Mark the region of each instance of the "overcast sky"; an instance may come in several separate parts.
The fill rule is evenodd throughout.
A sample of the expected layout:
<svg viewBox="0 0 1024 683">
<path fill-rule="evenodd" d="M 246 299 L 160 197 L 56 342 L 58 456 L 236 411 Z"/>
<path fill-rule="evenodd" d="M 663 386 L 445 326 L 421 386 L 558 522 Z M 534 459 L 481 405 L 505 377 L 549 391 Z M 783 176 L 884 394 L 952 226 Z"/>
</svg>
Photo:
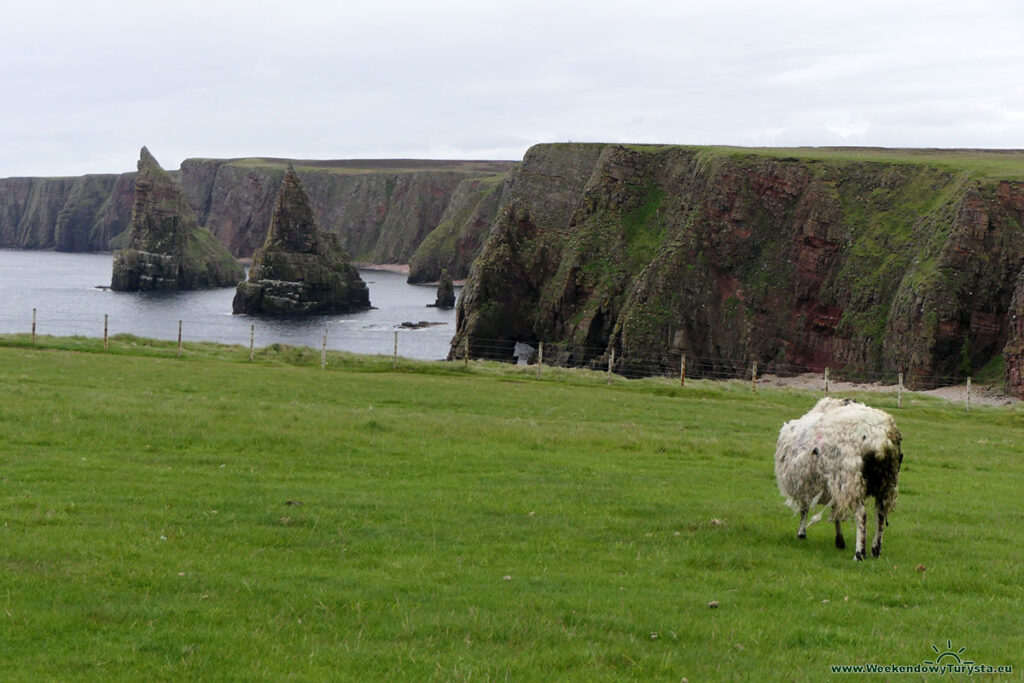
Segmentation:
<svg viewBox="0 0 1024 683">
<path fill-rule="evenodd" d="M 605 141 L 762 146 L 821 145 L 1024 148 L 1024 3 L 972 1 L 782 0 L 633 1 L 489 0 L 331 0 L 219 1 L 0 0 L 4 30 L 0 47 L 0 177 L 134 170 L 139 148 L 146 144 L 165 168 L 174 169 L 187 157 L 279 156 L 301 158 L 456 158 L 519 159 L 532 143 L 558 141 Z"/>
</svg>

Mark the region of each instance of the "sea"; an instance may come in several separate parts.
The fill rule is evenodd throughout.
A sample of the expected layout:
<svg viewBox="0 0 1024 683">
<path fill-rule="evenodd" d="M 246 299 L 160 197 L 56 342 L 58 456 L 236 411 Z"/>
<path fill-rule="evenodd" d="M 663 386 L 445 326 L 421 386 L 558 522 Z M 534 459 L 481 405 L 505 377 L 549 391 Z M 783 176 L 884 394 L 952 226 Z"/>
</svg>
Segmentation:
<svg viewBox="0 0 1024 683">
<path fill-rule="evenodd" d="M 368 286 L 372 310 L 346 314 L 278 317 L 231 314 L 234 287 L 200 291 L 128 293 L 111 291 L 112 254 L 8 250 L 0 249 L 0 333 L 30 333 L 34 308 L 37 335 L 103 337 L 105 315 L 109 335 L 126 334 L 165 340 L 177 340 L 180 321 L 183 342 L 206 341 L 249 346 L 251 333 L 256 347 L 266 347 L 274 343 L 321 348 L 325 331 L 327 349 L 391 356 L 395 350 L 396 332 L 399 357 L 423 360 L 442 360 L 447 356 L 455 325 L 455 311 L 429 307 L 436 297 L 436 286 L 408 285 L 405 275 L 384 270 L 361 269 L 359 273 Z"/>
</svg>

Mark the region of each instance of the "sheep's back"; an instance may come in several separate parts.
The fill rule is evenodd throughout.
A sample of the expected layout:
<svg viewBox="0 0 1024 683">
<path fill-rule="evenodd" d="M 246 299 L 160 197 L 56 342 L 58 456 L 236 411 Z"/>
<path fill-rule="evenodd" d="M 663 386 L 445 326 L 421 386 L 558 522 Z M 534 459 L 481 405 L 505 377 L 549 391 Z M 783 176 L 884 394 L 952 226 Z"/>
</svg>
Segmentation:
<svg viewBox="0 0 1024 683">
<path fill-rule="evenodd" d="M 895 498 L 895 475 L 899 467 L 901 436 L 892 418 L 883 411 L 854 403 L 824 412 L 815 432 L 816 448 L 820 455 L 820 463 L 834 503 L 834 516 L 838 518 L 852 513 L 868 493 L 868 483 L 864 476 L 866 460 L 870 458 L 874 463 L 888 463 L 885 470 L 892 473 L 891 482 L 883 482 L 883 487 L 892 488 L 891 496 Z"/>
</svg>

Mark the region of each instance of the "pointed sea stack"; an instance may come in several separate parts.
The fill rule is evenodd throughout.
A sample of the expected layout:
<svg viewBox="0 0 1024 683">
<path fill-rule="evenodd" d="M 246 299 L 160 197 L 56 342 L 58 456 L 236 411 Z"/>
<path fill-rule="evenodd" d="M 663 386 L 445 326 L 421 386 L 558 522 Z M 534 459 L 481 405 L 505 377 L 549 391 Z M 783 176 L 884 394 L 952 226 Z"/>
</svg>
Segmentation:
<svg viewBox="0 0 1024 683">
<path fill-rule="evenodd" d="M 237 261 L 210 231 L 200 226 L 180 187 L 160 165 L 144 146 L 140 152 L 128 248 L 114 252 L 111 288 L 120 291 L 185 290 L 233 286 L 244 278 L 244 271 Z"/>
<path fill-rule="evenodd" d="M 453 281 L 446 267 L 442 268 L 437 291 L 436 299 L 433 306 L 438 308 L 447 309 L 454 307 L 456 300 Z"/>
<path fill-rule="evenodd" d="M 266 242 L 255 253 L 248 280 L 239 284 L 233 302 L 233 313 L 283 315 L 348 312 L 370 308 L 367 288 L 334 234 L 321 231 L 315 226 L 312 209 L 308 197 L 290 164 L 276 199 Z"/>
</svg>

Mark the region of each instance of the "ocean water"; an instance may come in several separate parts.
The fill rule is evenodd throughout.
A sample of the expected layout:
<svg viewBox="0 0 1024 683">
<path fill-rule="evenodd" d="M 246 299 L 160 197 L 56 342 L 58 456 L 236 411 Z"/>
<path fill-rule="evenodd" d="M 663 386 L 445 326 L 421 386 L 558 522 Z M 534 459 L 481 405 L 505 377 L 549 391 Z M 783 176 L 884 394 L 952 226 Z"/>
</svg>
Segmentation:
<svg viewBox="0 0 1024 683">
<path fill-rule="evenodd" d="M 359 270 L 368 286 L 372 310 L 349 314 L 288 317 L 233 315 L 230 310 L 235 288 L 188 292 L 134 293 L 117 292 L 101 288 L 110 284 L 113 255 L 0 250 L 0 332 L 31 332 L 32 310 L 36 309 L 36 332 L 41 335 L 102 337 L 105 313 L 110 336 L 122 333 L 167 340 L 176 340 L 181 319 L 183 341 L 210 341 L 249 346 L 250 326 L 255 325 L 255 345 L 260 348 L 276 342 L 320 348 L 325 328 L 328 349 L 391 356 L 397 331 L 400 357 L 435 361 L 446 358 L 455 323 L 455 312 L 426 306 L 435 300 L 436 287 L 407 284 L 404 275 L 384 271 Z M 424 321 L 437 324 L 416 329 L 403 328 L 401 323 Z"/>
</svg>

